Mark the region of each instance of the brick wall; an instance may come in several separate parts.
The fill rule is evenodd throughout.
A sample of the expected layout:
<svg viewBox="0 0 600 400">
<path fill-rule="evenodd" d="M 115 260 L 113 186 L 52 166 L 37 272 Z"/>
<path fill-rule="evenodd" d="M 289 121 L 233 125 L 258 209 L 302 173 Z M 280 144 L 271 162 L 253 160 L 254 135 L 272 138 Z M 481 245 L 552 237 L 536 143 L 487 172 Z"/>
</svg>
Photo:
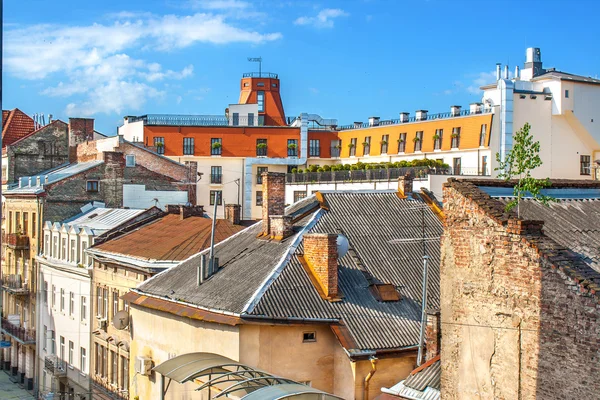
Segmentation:
<svg viewBox="0 0 600 400">
<path fill-rule="evenodd" d="M 600 307 L 596 296 L 584 291 L 568 274 L 568 267 L 557 265 L 556 260 L 570 261 L 569 254 L 540 232 L 541 224 L 535 221 L 523 223 L 506 214 L 499 202 L 491 199 L 474 186 L 449 183 L 444 188 L 445 231 L 442 240 L 441 272 L 442 364 L 442 399 L 540 399 L 597 398 L 600 388 L 598 377 L 598 349 L 600 345 Z"/>
<path fill-rule="evenodd" d="M 338 271 L 337 234 L 332 234 L 314 233 L 312 234 L 304 234 L 303 239 L 304 257 L 315 274 L 321 285 L 324 292 L 327 297 L 336 297 L 338 294 Z"/>
<path fill-rule="evenodd" d="M 292 216 L 287 216 L 280 215 L 276 216 L 270 216 L 270 236 L 277 240 L 281 240 L 285 238 L 290 236 L 293 232 L 292 227 Z"/>
<path fill-rule="evenodd" d="M 270 234 L 270 216 L 279 215 L 284 215 L 285 211 L 285 173 L 264 172 L 263 175 L 263 184 L 262 188 L 263 192 L 262 214 L 263 226 L 263 232 L 266 236 Z"/>
</svg>

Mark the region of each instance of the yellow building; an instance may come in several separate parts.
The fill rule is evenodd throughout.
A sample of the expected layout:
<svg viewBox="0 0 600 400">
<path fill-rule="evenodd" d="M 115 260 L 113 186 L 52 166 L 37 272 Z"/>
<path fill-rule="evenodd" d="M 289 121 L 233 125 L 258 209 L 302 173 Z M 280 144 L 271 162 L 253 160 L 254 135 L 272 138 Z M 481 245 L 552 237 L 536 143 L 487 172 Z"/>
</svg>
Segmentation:
<svg viewBox="0 0 600 400">
<path fill-rule="evenodd" d="M 408 200 L 404 192 L 413 182 L 402 184 L 402 191 L 336 192 L 316 194 L 284 210 L 285 174 L 268 173 L 263 176 L 263 220 L 215 246 L 215 262 L 211 264 L 208 250 L 197 254 L 178 265 L 148 280 L 123 297 L 130 303 L 131 337 L 130 395 L 142 399 L 160 399 L 163 377 L 144 366 L 158 365 L 173 358 L 195 352 L 214 353 L 267 372 L 301 382 L 346 399 L 373 399 L 383 386 L 392 386 L 414 369 L 417 354 L 420 323 L 421 276 L 422 266 L 421 222 L 424 212 L 428 232 L 432 237 L 442 233 L 441 223 L 418 192 Z M 428 242 L 427 251 L 431 257 L 430 306 L 437 307 L 439 300 L 439 242 Z M 182 384 L 171 382 L 166 393 L 166 399 L 208 398 L 204 389 L 200 398 L 195 390 L 205 380 L 196 379 Z M 395 242 L 400 236 L 408 240 Z"/>
</svg>

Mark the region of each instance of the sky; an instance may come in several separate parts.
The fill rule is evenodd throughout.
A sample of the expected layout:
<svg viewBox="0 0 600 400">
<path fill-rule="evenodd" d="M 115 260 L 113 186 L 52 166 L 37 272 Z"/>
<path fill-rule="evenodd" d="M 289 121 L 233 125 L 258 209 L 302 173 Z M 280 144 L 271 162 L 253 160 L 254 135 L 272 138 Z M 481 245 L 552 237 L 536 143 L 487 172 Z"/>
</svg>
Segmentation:
<svg viewBox="0 0 600 400">
<path fill-rule="evenodd" d="M 257 71 L 257 64 L 246 61 L 248 57 L 263 57 L 262 71 L 279 73 L 286 116 L 307 112 L 338 119 L 340 124 L 366 120 L 371 116 L 398 118 L 399 112 L 426 109 L 433 113 L 449 111 L 451 104 L 466 106 L 481 99 L 480 85 L 494 82 L 495 63 L 523 66 L 526 47 L 541 47 L 543 66 L 588 76 L 600 77 L 600 23 L 600 2 L 591 0 L 558 1 L 392 0 L 299 1 L 251 0 L 112 0 L 92 1 L 70 0 L 5 0 L 4 9 L 3 109 L 19 108 L 29 114 L 42 113 L 67 121 L 69 117 L 95 117 L 97 131 L 113 136 L 125 115 L 162 114 L 224 114 L 225 107 L 238 101 L 241 74 Z"/>
</svg>

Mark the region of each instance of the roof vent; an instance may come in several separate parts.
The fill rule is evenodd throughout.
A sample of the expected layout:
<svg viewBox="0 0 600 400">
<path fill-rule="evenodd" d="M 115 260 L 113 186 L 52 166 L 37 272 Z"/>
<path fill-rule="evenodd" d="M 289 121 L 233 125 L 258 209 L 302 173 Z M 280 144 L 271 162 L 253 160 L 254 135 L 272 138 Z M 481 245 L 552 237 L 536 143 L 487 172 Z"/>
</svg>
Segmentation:
<svg viewBox="0 0 600 400">
<path fill-rule="evenodd" d="M 400 121 L 401 123 L 408 122 L 409 120 L 409 113 L 407 112 L 400 112 Z"/>
<path fill-rule="evenodd" d="M 423 121 L 427 119 L 427 115 L 428 111 L 426 110 L 417 110 L 416 113 L 416 120 L 419 121 Z"/>
</svg>

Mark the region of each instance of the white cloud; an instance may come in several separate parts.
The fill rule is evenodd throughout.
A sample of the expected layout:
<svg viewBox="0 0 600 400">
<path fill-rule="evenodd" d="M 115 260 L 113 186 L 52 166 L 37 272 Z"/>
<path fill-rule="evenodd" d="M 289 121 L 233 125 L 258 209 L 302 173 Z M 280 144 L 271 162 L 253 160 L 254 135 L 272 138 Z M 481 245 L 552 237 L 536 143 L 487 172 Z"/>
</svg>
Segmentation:
<svg viewBox="0 0 600 400">
<path fill-rule="evenodd" d="M 81 26 L 55 25 L 43 24 L 11 27 L 5 31 L 5 71 L 16 78 L 46 82 L 55 75 L 61 74 L 61 81 L 42 90 L 41 95 L 67 98 L 81 94 L 85 98 L 79 103 L 73 102 L 68 105 L 66 113 L 81 113 L 85 115 L 100 113 L 119 113 L 125 109 L 137 110 L 141 108 L 147 99 L 161 97 L 166 93 L 151 85 L 160 81 L 185 79 L 193 75 L 194 69 L 193 65 L 186 66 L 179 70 L 164 69 L 160 64 L 139 59 L 130 55 L 132 51 L 148 48 L 154 51 L 168 51 L 175 48 L 186 48 L 198 43 L 210 43 L 218 45 L 233 43 L 258 44 L 282 38 L 280 33 L 262 33 L 249 29 L 240 28 L 229 22 L 227 16 L 210 13 L 199 13 L 181 16 L 172 15 L 156 16 L 146 13 L 123 12 L 112 15 L 117 21 L 111 24 L 96 24 Z M 241 1 L 230 0 L 206 2 L 208 7 L 242 7 Z"/>
<path fill-rule="evenodd" d="M 294 22 L 294 24 L 299 25 L 309 25 L 320 28 L 334 28 L 334 19 L 340 17 L 344 17 L 350 15 L 342 9 L 323 9 L 315 16 L 302 16 L 297 18 Z"/>
<path fill-rule="evenodd" d="M 469 93 L 475 94 L 479 94 L 481 92 L 480 87 L 484 85 L 489 84 L 496 81 L 496 74 L 495 70 L 490 72 L 481 72 L 474 75 L 472 81 L 466 89 Z"/>
</svg>

